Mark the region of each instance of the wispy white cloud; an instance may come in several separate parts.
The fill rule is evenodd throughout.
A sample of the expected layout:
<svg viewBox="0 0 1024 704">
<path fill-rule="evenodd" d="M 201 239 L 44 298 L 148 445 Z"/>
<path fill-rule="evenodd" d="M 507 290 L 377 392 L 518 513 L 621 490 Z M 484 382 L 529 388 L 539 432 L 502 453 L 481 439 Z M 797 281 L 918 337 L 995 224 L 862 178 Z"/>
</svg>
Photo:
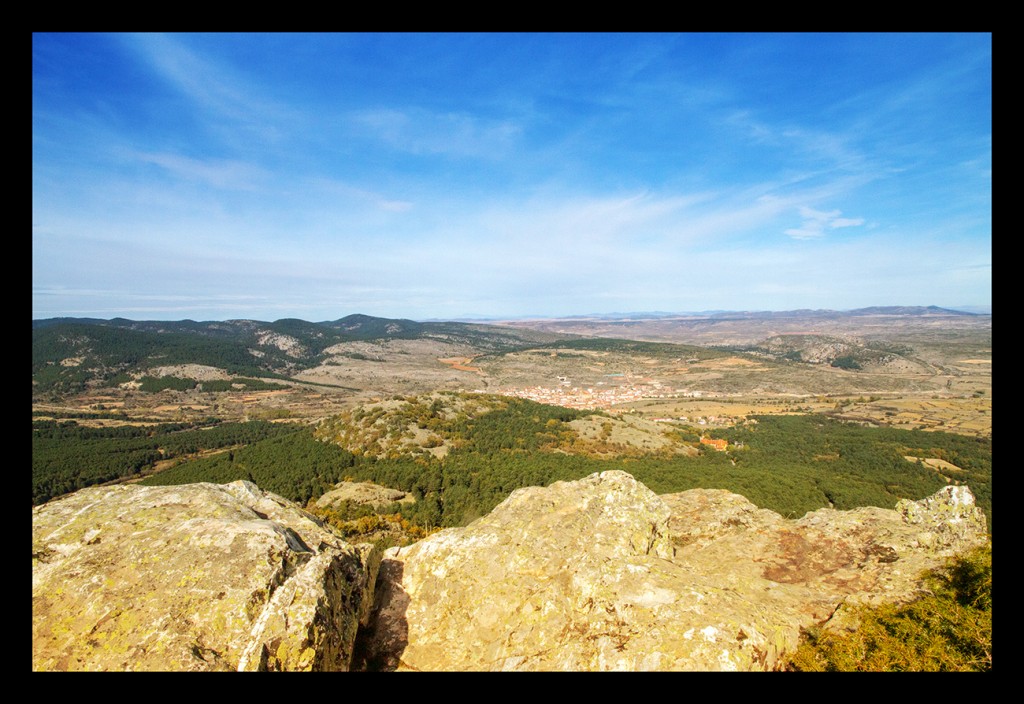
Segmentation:
<svg viewBox="0 0 1024 704">
<path fill-rule="evenodd" d="M 410 201 L 394 200 L 380 200 L 376 202 L 381 209 L 392 212 L 405 212 L 411 209 L 414 205 L 414 203 Z"/>
<path fill-rule="evenodd" d="M 808 157 L 826 162 L 831 168 L 849 170 L 870 168 L 862 152 L 851 143 L 855 140 L 839 131 L 827 132 L 799 127 L 784 130 L 783 135 L 793 146 L 805 152 Z"/>
<path fill-rule="evenodd" d="M 436 112 L 420 108 L 397 109 L 384 108 L 356 112 L 351 115 L 352 123 L 364 133 L 381 141 L 394 149 L 419 155 L 444 155 L 493 159 L 506 156 L 522 133 L 522 127 L 512 120 L 499 120 L 487 119 L 466 113 L 450 112 Z"/>
<path fill-rule="evenodd" d="M 828 226 L 833 229 L 847 227 L 858 226 L 863 225 L 865 221 L 864 218 L 835 218 L 828 223 Z"/>
<path fill-rule="evenodd" d="M 783 150 L 785 163 L 797 165 L 804 170 L 825 170 L 861 171 L 875 168 L 856 144 L 858 136 L 839 129 L 827 130 L 817 129 L 790 122 L 776 124 L 764 118 L 759 118 L 750 108 L 732 111 L 725 119 L 725 123 L 741 133 L 743 137 L 753 143 Z"/>
<path fill-rule="evenodd" d="M 137 161 L 155 165 L 165 170 L 176 178 L 191 182 L 197 182 L 223 189 L 240 190 L 255 190 L 258 183 L 265 180 L 269 175 L 265 170 L 252 164 L 236 160 L 212 159 L 196 159 L 169 153 L 145 152 L 136 152 L 132 155 Z"/>
<path fill-rule="evenodd" d="M 725 119 L 725 123 L 739 130 L 748 139 L 755 142 L 770 144 L 778 144 L 780 140 L 776 130 L 772 128 L 765 122 L 756 119 L 749 109 L 741 109 L 730 112 Z"/>
<path fill-rule="evenodd" d="M 239 117 L 252 108 L 252 99 L 241 90 L 237 81 L 228 79 L 224 68 L 186 47 L 181 40 L 166 34 L 148 33 L 122 36 L 123 41 L 138 52 L 158 74 L 197 103 L 208 109 L 228 116 Z"/>
<path fill-rule="evenodd" d="M 411 210 L 415 205 L 414 201 L 388 196 L 376 191 L 362 187 L 358 187 L 335 179 L 323 178 L 315 178 L 312 183 L 316 188 L 342 197 L 371 203 L 377 208 L 384 211 L 399 213 Z"/>
<path fill-rule="evenodd" d="M 864 218 L 841 218 L 841 210 L 821 211 L 802 205 L 799 210 L 803 222 L 799 228 L 784 229 L 784 233 L 795 239 L 818 239 L 824 237 L 826 229 L 834 229 L 864 225 Z"/>
<path fill-rule="evenodd" d="M 185 39 L 174 35 L 152 33 L 116 35 L 126 47 L 137 55 L 167 83 L 175 88 L 191 102 L 205 119 L 207 128 L 242 145 L 254 137 L 269 143 L 281 140 L 290 124 L 304 121 L 296 111 L 272 97 L 245 73 L 191 48 Z"/>
</svg>

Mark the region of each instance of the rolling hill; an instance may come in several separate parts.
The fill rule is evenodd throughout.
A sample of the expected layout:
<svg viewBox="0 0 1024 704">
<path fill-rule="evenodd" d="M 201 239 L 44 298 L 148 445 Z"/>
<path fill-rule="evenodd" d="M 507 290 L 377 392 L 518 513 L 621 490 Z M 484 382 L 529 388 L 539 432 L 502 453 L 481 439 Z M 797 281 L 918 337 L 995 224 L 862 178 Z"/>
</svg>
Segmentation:
<svg viewBox="0 0 1024 704">
<path fill-rule="evenodd" d="M 424 340 L 468 346 L 479 353 L 507 351 L 577 337 L 479 324 L 447 322 L 418 323 L 412 320 L 379 318 L 357 314 L 335 320 L 315 323 L 291 318 L 268 322 L 249 320 L 207 321 L 145 321 L 60 318 L 33 321 L 33 390 L 66 392 L 82 390 L 88 385 L 115 385 L 140 376 L 152 368 L 188 364 L 219 368 L 232 375 L 285 378 L 321 364 L 330 356 L 324 351 L 341 343 L 363 341 Z"/>
</svg>

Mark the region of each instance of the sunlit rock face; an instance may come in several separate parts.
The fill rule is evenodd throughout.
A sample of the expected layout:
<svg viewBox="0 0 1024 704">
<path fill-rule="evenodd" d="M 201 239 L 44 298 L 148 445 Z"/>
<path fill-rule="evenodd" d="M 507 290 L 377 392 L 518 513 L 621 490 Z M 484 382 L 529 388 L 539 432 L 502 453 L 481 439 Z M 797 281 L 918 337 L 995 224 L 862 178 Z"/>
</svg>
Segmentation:
<svg viewBox="0 0 1024 704">
<path fill-rule="evenodd" d="M 896 509 L 819 510 L 791 521 L 724 490 L 695 490 L 658 497 L 623 471 L 608 471 L 576 481 L 518 490 L 488 515 L 466 527 L 442 531 L 412 546 L 388 550 L 381 566 L 374 617 L 360 641 L 355 667 L 388 670 L 770 670 L 797 644 L 801 628 L 838 620 L 845 604 L 901 601 L 913 597 L 920 587 L 920 573 L 952 554 L 986 541 L 985 519 L 966 487 L 948 487 L 921 502 L 900 502 Z"/>
<path fill-rule="evenodd" d="M 112 486 L 88 488 L 33 509 L 33 670 L 348 670 L 359 622 L 367 619 L 381 553 L 369 545 L 353 546 L 291 502 L 244 481 L 223 485 L 205 483 L 171 487 Z"/>
<path fill-rule="evenodd" d="M 901 602 L 919 594 L 921 573 L 956 553 L 987 541 L 985 519 L 966 486 L 950 486 L 921 501 L 900 501 L 894 509 L 818 510 L 791 521 L 726 491 L 698 489 L 659 497 L 623 471 L 608 471 L 576 481 L 518 490 L 488 515 L 463 528 L 444 530 L 408 547 L 381 551 L 368 545 L 353 546 L 296 505 L 246 482 L 158 487 L 93 487 L 33 508 L 33 670 L 769 670 L 777 667 L 808 626 L 843 627 L 852 624 L 850 604 Z"/>
</svg>

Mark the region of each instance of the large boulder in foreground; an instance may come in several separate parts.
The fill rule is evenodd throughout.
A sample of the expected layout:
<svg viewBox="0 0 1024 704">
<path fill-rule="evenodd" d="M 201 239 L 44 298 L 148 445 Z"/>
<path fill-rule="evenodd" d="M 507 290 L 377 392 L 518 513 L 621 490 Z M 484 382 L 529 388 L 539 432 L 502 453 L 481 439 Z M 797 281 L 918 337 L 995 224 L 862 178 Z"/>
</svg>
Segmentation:
<svg viewBox="0 0 1024 704">
<path fill-rule="evenodd" d="M 387 550 L 381 567 L 374 616 L 357 653 L 358 667 L 391 670 L 770 670 L 797 644 L 801 628 L 830 622 L 845 603 L 897 601 L 910 598 L 920 589 L 920 571 L 940 564 L 947 556 L 987 540 L 984 517 L 966 487 L 948 487 L 921 502 L 900 502 L 896 510 L 865 508 L 851 511 L 819 510 L 793 522 L 726 491 L 696 490 L 658 497 L 623 471 L 608 471 L 577 481 L 517 490 L 491 513 L 466 527 L 442 531 L 411 546 Z"/>
<path fill-rule="evenodd" d="M 33 509 L 32 651 L 33 670 L 348 670 L 359 623 L 367 620 L 381 554 L 369 545 L 353 546 L 294 504 L 245 481 L 222 485 L 206 483 L 167 487 L 117 486 L 88 488 Z"/>
</svg>

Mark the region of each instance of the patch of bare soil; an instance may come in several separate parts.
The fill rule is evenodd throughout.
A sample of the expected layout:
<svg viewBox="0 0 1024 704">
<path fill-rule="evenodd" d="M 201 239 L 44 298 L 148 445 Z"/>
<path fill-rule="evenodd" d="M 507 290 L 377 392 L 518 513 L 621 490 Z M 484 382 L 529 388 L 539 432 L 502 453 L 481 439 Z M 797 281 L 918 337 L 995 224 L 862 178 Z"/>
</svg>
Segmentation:
<svg viewBox="0 0 1024 704">
<path fill-rule="evenodd" d="M 466 371 L 475 372 L 480 374 L 484 374 L 483 370 L 477 367 L 468 366 L 475 357 L 455 357 L 451 358 L 439 358 L 437 361 L 449 366 L 453 369 L 461 371 Z"/>
</svg>

